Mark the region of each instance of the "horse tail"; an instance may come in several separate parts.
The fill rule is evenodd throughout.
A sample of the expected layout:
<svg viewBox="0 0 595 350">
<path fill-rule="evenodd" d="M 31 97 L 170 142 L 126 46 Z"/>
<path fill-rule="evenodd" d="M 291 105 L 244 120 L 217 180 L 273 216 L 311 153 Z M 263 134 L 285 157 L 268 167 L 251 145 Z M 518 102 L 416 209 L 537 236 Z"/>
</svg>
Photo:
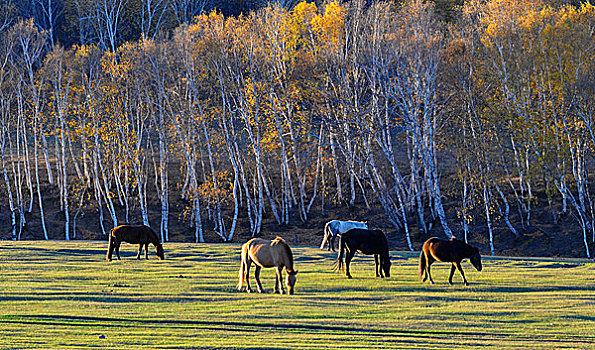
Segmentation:
<svg viewBox="0 0 595 350">
<path fill-rule="evenodd" d="M 323 240 L 321 244 L 320 249 L 324 249 L 324 246 L 329 238 L 330 238 L 330 229 L 329 227 L 330 221 L 326 223 L 323 232 Z"/>
<path fill-rule="evenodd" d="M 340 249 L 337 258 L 335 265 L 335 271 L 339 273 L 343 270 L 343 257 L 345 250 L 345 246 L 344 235 L 341 235 L 339 242 Z"/>
<path fill-rule="evenodd" d="M 239 290 L 241 290 L 243 283 L 244 285 L 245 279 L 245 268 L 248 250 L 247 251 L 246 247 L 242 246 L 241 259 L 241 265 L 239 271 L 239 280 L 237 288 Z"/>
<path fill-rule="evenodd" d="M 426 265 L 426 259 L 424 250 L 422 248 L 419 261 L 419 266 L 418 273 L 420 280 L 423 278 L 423 273 L 425 269 Z"/>
<path fill-rule="evenodd" d="M 113 252 L 113 249 L 112 245 L 114 244 L 114 240 L 113 233 L 115 228 L 111 229 L 108 235 L 108 248 L 106 256 L 106 260 L 108 261 L 111 260 L 111 256 Z"/>
</svg>

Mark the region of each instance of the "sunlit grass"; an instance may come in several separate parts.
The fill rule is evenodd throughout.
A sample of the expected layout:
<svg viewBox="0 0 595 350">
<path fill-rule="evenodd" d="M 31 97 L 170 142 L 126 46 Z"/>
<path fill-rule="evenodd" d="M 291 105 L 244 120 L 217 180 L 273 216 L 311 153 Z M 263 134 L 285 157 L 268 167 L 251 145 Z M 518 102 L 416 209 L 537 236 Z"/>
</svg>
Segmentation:
<svg viewBox="0 0 595 350">
<path fill-rule="evenodd" d="M 272 294 L 274 271 L 270 269 L 263 270 L 261 278 L 267 295 L 236 292 L 240 245 L 165 244 L 167 260 L 158 261 L 153 253 L 149 261 L 137 261 L 135 246 L 122 245 L 122 261 L 105 262 L 106 242 L 0 242 L 0 349 L 79 349 L 90 348 L 113 349 L 234 349 L 247 348 L 274 349 L 387 349 L 447 349 L 470 348 L 497 349 L 595 349 L 595 265 L 586 261 L 546 259 L 484 259 L 484 272 L 478 273 L 467 262 L 463 266 L 471 286 L 464 287 L 457 273 L 454 287 L 447 284 L 449 265 L 436 263 L 431 267 L 436 285 L 422 284 L 417 279 L 417 253 L 392 252 L 391 279 L 374 278 L 373 259 L 357 255 L 352 265 L 353 281 L 331 271 L 335 255 L 315 248 L 301 247 L 293 248 L 299 273 L 294 296 Z"/>
</svg>

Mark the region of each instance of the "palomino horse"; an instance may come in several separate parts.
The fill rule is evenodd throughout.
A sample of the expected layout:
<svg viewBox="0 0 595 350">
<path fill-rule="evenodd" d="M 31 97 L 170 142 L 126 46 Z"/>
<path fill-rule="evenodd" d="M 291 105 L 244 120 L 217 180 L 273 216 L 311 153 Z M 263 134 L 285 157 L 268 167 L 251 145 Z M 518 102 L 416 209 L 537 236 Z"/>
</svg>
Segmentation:
<svg viewBox="0 0 595 350">
<path fill-rule="evenodd" d="M 347 278 L 352 278 L 350 271 L 350 263 L 356 251 L 366 255 L 374 255 L 376 270 L 376 277 L 384 278 L 383 271 L 386 277 L 390 277 L 390 268 L 391 264 L 389 255 L 388 242 L 384 233 L 380 230 L 371 230 L 355 228 L 349 230 L 341 235 L 340 242 L 340 251 L 337 258 L 336 265 L 337 272 L 341 272 L 343 261 L 343 255 L 346 251 L 345 262 L 345 269 Z"/>
<path fill-rule="evenodd" d="M 324 228 L 324 237 L 320 247 L 320 249 L 324 249 L 325 244 L 328 242 L 329 245 L 328 248 L 329 251 L 335 251 L 334 246 L 335 239 L 336 237 L 353 228 L 368 229 L 367 222 L 333 220 L 328 222 L 327 222 Z"/>
<path fill-rule="evenodd" d="M 276 267 L 275 293 L 285 294 L 285 291 L 282 282 L 282 270 L 285 266 L 287 275 L 285 281 L 289 294 L 294 294 L 294 286 L 296 282 L 296 275 L 298 271 L 294 270 L 293 257 L 290 247 L 280 236 L 271 241 L 259 238 L 254 238 L 242 245 L 241 260 L 241 266 L 239 270 L 239 282 L 237 288 L 240 292 L 245 281 L 247 288 L 247 292 L 252 292 L 249 282 L 249 270 L 252 262 L 256 264 L 255 277 L 258 292 L 263 294 L 264 290 L 259 278 L 261 268 L 265 268 Z"/>
<path fill-rule="evenodd" d="M 450 240 L 434 237 L 427 240 L 424 244 L 420 255 L 419 268 L 419 276 L 422 282 L 429 278 L 430 283 L 434 284 L 430 272 L 430 266 L 434 261 L 451 262 L 452 264 L 449 277 L 449 284 L 452 284 L 452 278 L 456 267 L 459 271 L 463 279 L 465 285 L 469 285 L 461 266 L 461 261 L 467 257 L 478 272 L 482 270 L 481 256 L 478 248 L 469 245 L 464 242 L 457 239 L 453 236 Z"/>
<path fill-rule="evenodd" d="M 111 261 L 113 251 L 115 250 L 118 260 L 120 260 L 119 250 L 121 242 L 127 242 L 133 244 L 139 244 L 137 258 L 139 260 L 144 246 L 145 250 L 145 258 L 148 259 L 148 246 L 151 242 L 155 247 L 155 253 L 160 259 L 164 259 L 164 250 L 157 235 L 150 227 L 143 225 L 120 225 L 110 231 L 109 240 L 109 246 L 106 258 L 107 261 Z"/>
</svg>

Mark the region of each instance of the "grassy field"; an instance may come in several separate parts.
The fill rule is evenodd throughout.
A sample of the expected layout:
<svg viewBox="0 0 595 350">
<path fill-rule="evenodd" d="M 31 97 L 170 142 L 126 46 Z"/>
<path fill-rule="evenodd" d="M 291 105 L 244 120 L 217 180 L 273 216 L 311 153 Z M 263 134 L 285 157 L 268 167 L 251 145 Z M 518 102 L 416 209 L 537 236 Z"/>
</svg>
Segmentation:
<svg viewBox="0 0 595 350">
<path fill-rule="evenodd" d="M 392 252 L 391 279 L 374 278 L 373 258 L 357 255 L 352 265 L 353 281 L 331 271 L 335 255 L 310 247 L 293 248 L 299 273 L 294 296 L 271 294 L 274 273 L 272 269 L 263 270 L 262 280 L 268 294 L 238 293 L 236 289 L 239 260 L 239 245 L 198 244 L 165 244 L 167 260 L 158 261 L 153 253 L 149 261 L 137 261 L 135 247 L 124 244 L 121 250 L 123 261 L 105 262 L 106 242 L 0 242 L 0 349 L 240 349 L 244 348 L 281 349 L 595 349 L 595 264 L 576 260 L 485 258 L 483 272 L 477 272 L 467 263 L 462 264 L 471 286 L 464 287 L 457 272 L 454 287 L 446 283 L 449 264 L 433 264 L 434 285 L 420 283 L 417 277 L 417 253 Z"/>
</svg>

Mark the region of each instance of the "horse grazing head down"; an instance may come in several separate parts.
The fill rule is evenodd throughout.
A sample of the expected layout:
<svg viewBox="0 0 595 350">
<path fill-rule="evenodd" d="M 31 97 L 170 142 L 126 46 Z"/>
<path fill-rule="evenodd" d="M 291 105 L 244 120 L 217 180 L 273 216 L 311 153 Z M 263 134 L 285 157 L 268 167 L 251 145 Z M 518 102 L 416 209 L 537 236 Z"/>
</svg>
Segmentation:
<svg viewBox="0 0 595 350">
<path fill-rule="evenodd" d="M 386 277 L 390 277 L 390 273 L 391 263 L 390 258 L 388 258 L 384 260 L 384 264 L 383 262 L 382 268 Z"/>
<path fill-rule="evenodd" d="M 160 244 L 155 245 L 155 253 L 160 260 L 164 260 L 165 259 L 164 254 L 164 250 L 162 244 L 158 243 Z"/>
<path fill-rule="evenodd" d="M 285 282 L 289 294 L 292 295 L 294 294 L 294 288 L 296 281 L 296 276 L 298 272 L 297 270 L 288 270 L 286 269 L 287 274 Z"/>
<path fill-rule="evenodd" d="M 155 231 L 148 226 L 144 225 L 133 225 L 123 224 L 112 229 L 109 236 L 109 245 L 106 260 L 110 262 L 114 249 L 119 260 L 120 258 L 119 250 L 121 242 L 126 242 L 139 245 L 139 251 L 138 249 L 137 259 L 140 259 L 141 253 L 144 247 L 145 253 L 145 258 L 148 259 L 148 245 L 153 244 L 155 248 L 155 252 L 159 259 L 164 260 L 164 250 L 159 238 Z"/>
<path fill-rule="evenodd" d="M 241 260 L 241 264 L 239 272 L 239 280 L 237 289 L 241 290 L 243 285 L 246 284 L 246 291 L 252 292 L 248 278 L 250 266 L 254 262 L 257 266 L 257 270 L 254 276 L 256 280 L 259 293 L 265 292 L 259 278 L 260 268 L 276 268 L 275 292 L 285 294 L 284 285 L 287 286 L 288 294 L 294 294 L 296 278 L 298 271 L 294 269 L 293 256 L 289 245 L 281 237 L 277 237 L 271 241 L 260 238 L 254 238 L 250 240 L 242 245 Z M 282 272 L 283 267 L 286 271 L 285 283 L 283 283 Z"/>
<path fill-rule="evenodd" d="M 481 254 L 480 256 L 479 249 L 475 247 L 473 247 L 473 253 L 470 257 L 469 259 L 471 263 L 475 268 L 478 271 L 482 271 Z"/>
<path fill-rule="evenodd" d="M 386 277 L 390 277 L 390 270 L 391 266 L 390 255 L 386 254 L 388 255 L 383 259 L 381 259 L 382 263 L 381 269 L 382 268 Z M 387 247 L 382 249 L 386 249 L 387 253 L 388 251 L 388 242 L 385 237 L 386 237 L 382 230 L 373 230 L 377 233 L 378 237 L 385 238 L 381 240 L 383 248 L 385 246 Z"/>
<path fill-rule="evenodd" d="M 297 270 L 293 270 L 293 255 L 289 246 L 283 238 L 277 236 L 271 243 L 271 247 L 275 247 L 272 254 L 278 254 L 278 261 L 284 261 L 286 268 L 287 275 L 285 280 L 285 284 L 287 288 L 290 295 L 294 295 L 294 288 L 296 281 Z"/>
</svg>

